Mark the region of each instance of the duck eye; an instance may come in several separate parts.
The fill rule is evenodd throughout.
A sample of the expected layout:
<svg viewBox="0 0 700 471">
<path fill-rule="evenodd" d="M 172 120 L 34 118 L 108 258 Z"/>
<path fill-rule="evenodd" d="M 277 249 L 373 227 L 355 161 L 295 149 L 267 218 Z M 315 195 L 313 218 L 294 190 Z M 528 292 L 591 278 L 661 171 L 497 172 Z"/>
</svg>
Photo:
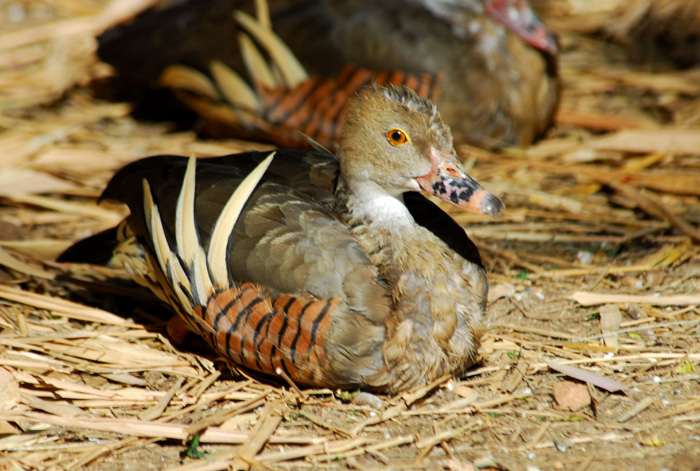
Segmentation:
<svg viewBox="0 0 700 471">
<path fill-rule="evenodd" d="M 387 138 L 390 144 L 394 146 L 399 146 L 404 144 L 409 141 L 408 134 L 407 136 L 406 132 L 400 129 L 391 129 L 387 134 Z"/>
</svg>

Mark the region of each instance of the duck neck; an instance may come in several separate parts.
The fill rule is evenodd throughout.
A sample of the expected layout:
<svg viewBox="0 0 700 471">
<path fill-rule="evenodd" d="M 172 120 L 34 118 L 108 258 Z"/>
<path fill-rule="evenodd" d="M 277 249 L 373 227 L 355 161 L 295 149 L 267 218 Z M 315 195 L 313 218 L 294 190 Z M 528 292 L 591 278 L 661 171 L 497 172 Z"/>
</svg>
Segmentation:
<svg viewBox="0 0 700 471">
<path fill-rule="evenodd" d="M 455 254 L 448 246 L 427 229 L 417 224 L 404 204 L 401 195 L 394 196 L 367 185 L 349 186 L 339 179 L 336 195 L 336 206 L 341 218 L 350 228 L 355 238 L 387 284 L 389 293 L 393 301 L 393 307 L 398 319 L 410 321 L 417 343 L 422 338 L 437 338 L 441 343 L 449 340 L 459 325 L 465 328 L 464 312 L 480 312 L 485 302 L 485 278 L 480 268 Z"/>
<path fill-rule="evenodd" d="M 415 221 L 403 201 L 402 191 L 393 194 L 375 182 L 369 180 L 347 181 L 340 176 L 336 188 L 335 198 L 336 210 L 351 227 L 362 225 L 378 230 L 384 230 L 392 233 L 403 233 L 408 229 L 415 226 Z"/>
<path fill-rule="evenodd" d="M 448 272 L 444 267 L 446 262 L 444 250 L 439 248 L 441 245 L 431 233 L 418 225 L 404 203 L 402 194 L 392 195 L 374 182 L 347 182 L 339 179 L 336 191 L 336 209 L 342 220 L 349 225 L 357 241 L 384 278 L 388 280 L 391 285 L 395 285 L 401 277 L 411 274 L 416 275 L 416 279 L 425 280 L 427 290 L 432 277 L 439 273 Z"/>
</svg>

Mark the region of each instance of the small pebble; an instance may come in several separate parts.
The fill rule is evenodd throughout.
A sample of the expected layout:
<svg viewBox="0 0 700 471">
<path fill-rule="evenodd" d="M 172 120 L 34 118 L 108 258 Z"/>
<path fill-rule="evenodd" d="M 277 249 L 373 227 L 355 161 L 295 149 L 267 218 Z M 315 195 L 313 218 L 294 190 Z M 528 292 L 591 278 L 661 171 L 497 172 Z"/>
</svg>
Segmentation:
<svg viewBox="0 0 700 471">
<path fill-rule="evenodd" d="M 594 254 L 590 252 L 584 251 L 580 251 L 576 254 L 578 259 L 581 264 L 590 264 L 593 262 L 594 258 Z"/>
<path fill-rule="evenodd" d="M 8 9 L 8 17 L 11 22 L 19 23 L 19 22 L 23 21 L 26 16 L 26 12 L 25 8 L 21 5 L 13 4 Z"/>
<path fill-rule="evenodd" d="M 568 443 L 562 441 L 554 440 L 553 442 L 556 449 L 560 452 L 566 452 L 568 448 Z"/>
<path fill-rule="evenodd" d="M 373 394 L 366 392 L 360 392 L 354 396 L 351 403 L 358 405 L 366 405 L 371 407 L 375 409 L 380 409 L 383 407 L 383 403 L 381 399 L 377 396 Z"/>
</svg>

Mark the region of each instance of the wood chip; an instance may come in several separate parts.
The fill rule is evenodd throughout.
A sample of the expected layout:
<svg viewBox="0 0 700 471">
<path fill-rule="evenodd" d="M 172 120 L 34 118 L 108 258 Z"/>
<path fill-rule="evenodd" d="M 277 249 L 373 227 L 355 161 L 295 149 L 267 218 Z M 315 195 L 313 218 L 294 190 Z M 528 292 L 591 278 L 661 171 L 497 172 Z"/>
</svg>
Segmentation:
<svg viewBox="0 0 700 471">
<path fill-rule="evenodd" d="M 619 308 L 614 304 L 607 304 L 600 307 L 601 330 L 603 335 L 603 340 L 606 346 L 610 347 L 616 353 L 618 349 L 618 338 L 620 326 L 622 319 L 622 315 Z"/>
<path fill-rule="evenodd" d="M 0 404 L 2 409 L 9 409 L 20 402 L 20 389 L 17 381 L 11 371 L 5 368 L 0 368 Z"/>
<path fill-rule="evenodd" d="M 555 400 L 560 408 L 564 410 L 568 410 L 574 412 L 590 405 L 591 401 L 590 395 L 586 386 L 582 384 L 575 383 L 570 381 L 560 381 L 554 385 L 553 394 Z"/>
</svg>

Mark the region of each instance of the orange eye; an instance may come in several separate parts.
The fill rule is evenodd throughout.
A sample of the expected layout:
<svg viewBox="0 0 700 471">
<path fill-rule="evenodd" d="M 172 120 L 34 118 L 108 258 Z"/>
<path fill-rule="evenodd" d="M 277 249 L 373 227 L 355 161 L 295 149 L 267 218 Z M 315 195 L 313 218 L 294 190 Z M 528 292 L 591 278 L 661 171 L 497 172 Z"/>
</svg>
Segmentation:
<svg viewBox="0 0 700 471">
<path fill-rule="evenodd" d="M 387 134 L 387 138 L 390 144 L 394 146 L 399 146 L 404 144 L 409 141 L 409 139 L 405 131 L 398 129 L 391 129 Z"/>
</svg>

